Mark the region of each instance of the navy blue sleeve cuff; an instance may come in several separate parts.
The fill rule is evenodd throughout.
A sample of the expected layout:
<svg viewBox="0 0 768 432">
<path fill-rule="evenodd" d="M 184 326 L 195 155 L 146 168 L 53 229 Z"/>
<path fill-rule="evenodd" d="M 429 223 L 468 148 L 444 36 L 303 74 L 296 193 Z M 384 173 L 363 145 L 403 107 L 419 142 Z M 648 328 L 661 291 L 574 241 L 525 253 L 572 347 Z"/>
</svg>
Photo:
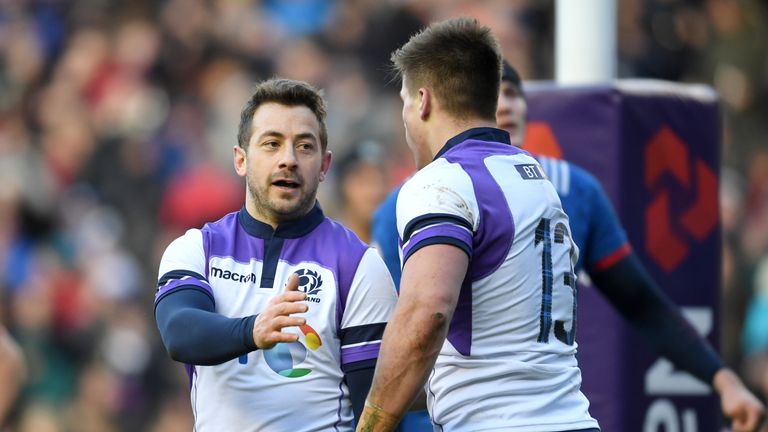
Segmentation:
<svg viewBox="0 0 768 432">
<path fill-rule="evenodd" d="M 256 349 L 252 334 L 256 316 L 249 316 L 237 318 L 230 318 L 215 312 L 212 300 L 203 292 L 193 287 L 189 289 L 178 289 L 168 294 L 156 304 L 155 316 L 162 340 L 172 359 L 185 363 L 196 365 L 215 365 L 237 358 Z"/>
<path fill-rule="evenodd" d="M 255 321 L 258 315 L 254 315 L 243 318 L 241 331 L 242 331 L 243 344 L 252 351 L 258 349 L 258 348 L 253 338 L 253 330 Z"/>
<path fill-rule="evenodd" d="M 422 248 L 430 245 L 439 244 L 447 244 L 455 246 L 465 252 L 470 259 L 472 258 L 472 252 L 470 247 L 465 243 L 453 237 L 445 236 L 437 236 L 431 237 L 422 240 L 413 246 L 403 258 L 403 264 L 417 251 Z"/>
</svg>

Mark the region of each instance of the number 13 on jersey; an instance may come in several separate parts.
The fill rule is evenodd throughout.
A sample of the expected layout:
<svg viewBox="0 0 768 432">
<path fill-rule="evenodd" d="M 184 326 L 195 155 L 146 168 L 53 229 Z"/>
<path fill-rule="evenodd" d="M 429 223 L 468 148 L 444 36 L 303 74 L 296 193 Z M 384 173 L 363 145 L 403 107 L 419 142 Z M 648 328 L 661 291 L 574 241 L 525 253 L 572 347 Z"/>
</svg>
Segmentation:
<svg viewBox="0 0 768 432">
<path fill-rule="evenodd" d="M 556 222 L 552 231 L 552 220 L 542 217 L 536 229 L 534 241 L 534 246 L 541 249 L 542 295 L 540 314 L 540 329 L 537 341 L 541 343 L 549 343 L 550 334 L 554 318 L 554 334 L 558 340 L 568 345 L 573 345 L 575 339 L 576 323 L 576 297 L 577 293 L 576 282 L 571 256 L 573 249 L 567 225 L 562 222 Z M 565 317 L 553 317 L 553 302 L 555 298 L 562 299 L 570 296 L 554 296 L 553 289 L 561 289 L 568 287 L 572 295 L 571 317 Z M 553 267 L 553 248 L 568 248 L 557 252 L 567 252 L 567 258 L 558 260 Z M 570 330 L 565 330 L 565 324 L 570 318 L 571 323 Z M 555 307 L 556 311 L 562 309 Z"/>
</svg>

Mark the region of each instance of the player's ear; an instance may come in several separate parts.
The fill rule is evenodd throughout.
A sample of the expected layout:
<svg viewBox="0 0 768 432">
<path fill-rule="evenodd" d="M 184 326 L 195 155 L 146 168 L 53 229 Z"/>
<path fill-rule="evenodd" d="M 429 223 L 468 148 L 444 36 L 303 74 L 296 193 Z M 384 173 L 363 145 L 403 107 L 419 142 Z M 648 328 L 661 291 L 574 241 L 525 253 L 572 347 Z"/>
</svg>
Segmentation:
<svg viewBox="0 0 768 432">
<path fill-rule="evenodd" d="M 323 155 L 323 160 L 322 158 L 320 177 L 319 177 L 321 182 L 325 180 L 327 173 L 330 168 L 332 160 L 332 153 L 330 150 L 326 150 Z"/>
<path fill-rule="evenodd" d="M 247 173 L 247 162 L 246 151 L 238 145 L 233 146 L 233 152 L 234 160 L 233 160 L 236 173 L 241 177 L 245 177 Z"/>
<path fill-rule="evenodd" d="M 427 120 L 431 111 L 433 101 L 431 93 L 427 88 L 419 88 L 418 94 L 419 100 L 419 112 L 421 120 Z"/>
</svg>

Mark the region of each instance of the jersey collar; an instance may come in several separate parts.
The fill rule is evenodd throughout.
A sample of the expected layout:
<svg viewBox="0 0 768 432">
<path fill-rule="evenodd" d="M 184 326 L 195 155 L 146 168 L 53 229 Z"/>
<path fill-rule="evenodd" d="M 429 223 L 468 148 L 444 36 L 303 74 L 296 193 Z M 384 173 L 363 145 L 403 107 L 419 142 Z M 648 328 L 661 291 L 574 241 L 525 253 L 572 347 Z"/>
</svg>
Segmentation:
<svg viewBox="0 0 768 432">
<path fill-rule="evenodd" d="M 511 142 L 509 133 L 500 129 L 488 127 L 478 127 L 469 129 L 449 139 L 446 143 L 436 155 L 433 160 L 433 161 L 439 158 L 449 150 L 457 145 L 469 140 L 476 140 L 502 143 L 511 145 Z"/>
<path fill-rule="evenodd" d="M 299 238 L 309 233 L 322 223 L 325 218 L 324 214 L 317 201 L 312 209 L 305 215 L 297 220 L 283 223 L 279 225 L 273 230 L 272 226 L 253 218 L 248 212 L 245 206 L 239 211 L 238 220 L 240 224 L 248 234 L 260 238 L 268 239 L 272 237 L 291 238 Z"/>
</svg>

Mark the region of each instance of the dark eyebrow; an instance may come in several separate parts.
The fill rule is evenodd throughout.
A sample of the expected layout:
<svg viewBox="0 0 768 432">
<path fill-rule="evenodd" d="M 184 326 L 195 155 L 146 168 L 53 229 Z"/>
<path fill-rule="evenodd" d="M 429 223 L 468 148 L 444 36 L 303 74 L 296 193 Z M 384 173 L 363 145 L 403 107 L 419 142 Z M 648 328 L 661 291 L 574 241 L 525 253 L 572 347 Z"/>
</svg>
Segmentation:
<svg viewBox="0 0 768 432">
<path fill-rule="evenodd" d="M 273 137 L 281 139 L 285 138 L 284 134 L 276 131 L 271 130 L 267 130 L 259 135 L 259 139 L 262 139 L 266 137 Z M 300 133 L 296 135 L 296 139 L 311 139 L 316 142 L 318 139 L 314 134 L 307 132 L 303 132 L 305 133 Z"/>
<path fill-rule="evenodd" d="M 259 135 L 259 139 L 261 139 L 265 137 L 270 136 L 278 138 L 284 138 L 283 134 L 279 132 L 270 130 L 267 130 Z"/>
<path fill-rule="evenodd" d="M 310 139 L 314 141 L 315 142 L 318 140 L 316 136 L 314 134 L 307 132 L 303 133 L 297 134 L 296 138 L 299 139 Z"/>
</svg>

